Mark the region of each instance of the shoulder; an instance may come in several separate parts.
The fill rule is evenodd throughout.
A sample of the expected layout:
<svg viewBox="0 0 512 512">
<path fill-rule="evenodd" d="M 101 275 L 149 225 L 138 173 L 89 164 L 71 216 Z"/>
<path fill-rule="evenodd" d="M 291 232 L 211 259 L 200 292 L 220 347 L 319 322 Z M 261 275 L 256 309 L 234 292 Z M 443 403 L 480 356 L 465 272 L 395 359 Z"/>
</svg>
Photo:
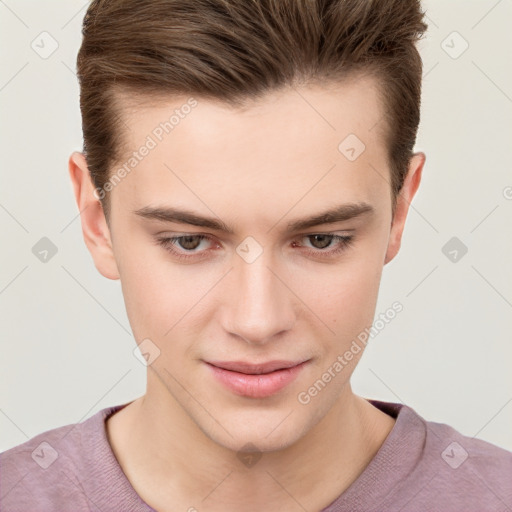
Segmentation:
<svg viewBox="0 0 512 512">
<path fill-rule="evenodd" d="M 89 510 L 81 482 L 87 469 L 84 463 L 84 436 L 88 436 L 89 440 L 101 433 L 99 429 L 105 414 L 111 408 L 100 411 L 85 421 L 52 429 L 37 435 L 25 442 L 0 453 L 0 510 L 7 512 L 33 510 L 58 511 L 65 503 L 73 503 L 74 510 Z"/>
<path fill-rule="evenodd" d="M 483 440 L 465 435 L 446 424 L 423 420 L 425 425 L 427 437 L 426 447 L 427 455 L 438 457 L 440 453 L 442 459 L 450 469 L 455 470 L 467 463 L 483 474 L 492 474 L 493 480 L 498 480 L 508 476 L 508 483 L 512 483 L 512 452 Z M 455 474 L 453 470 L 450 474 Z"/>
<path fill-rule="evenodd" d="M 413 501 L 432 506 L 436 503 L 437 509 L 474 511 L 489 510 L 512 510 L 512 452 L 480 439 L 464 435 L 449 425 L 425 420 L 410 407 L 404 406 L 403 413 L 416 425 L 421 425 L 425 432 L 424 441 L 416 467 L 410 476 L 411 487 L 418 493 Z"/>
</svg>

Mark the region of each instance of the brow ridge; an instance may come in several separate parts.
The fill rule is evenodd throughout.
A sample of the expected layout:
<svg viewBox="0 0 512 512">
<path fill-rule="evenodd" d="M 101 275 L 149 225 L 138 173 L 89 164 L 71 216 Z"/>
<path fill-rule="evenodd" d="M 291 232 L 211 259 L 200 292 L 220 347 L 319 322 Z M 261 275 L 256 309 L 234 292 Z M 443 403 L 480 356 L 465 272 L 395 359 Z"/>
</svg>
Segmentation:
<svg viewBox="0 0 512 512">
<path fill-rule="evenodd" d="M 218 218 L 201 216 L 191 211 L 169 207 L 155 206 L 157 207 L 148 206 L 132 211 L 136 215 L 146 219 L 185 224 L 211 229 L 228 233 L 233 235 L 235 230 Z M 367 214 L 373 214 L 374 208 L 368 203 L 361 202 L 359 203 L 350 203 L 339 205 L 322 212 L 306 218 L 291 221 L 286 224 L 286 230 L 290 232 L 294 232 L 324 224 L 331 224 L 348 220 Z"/>
</svg>

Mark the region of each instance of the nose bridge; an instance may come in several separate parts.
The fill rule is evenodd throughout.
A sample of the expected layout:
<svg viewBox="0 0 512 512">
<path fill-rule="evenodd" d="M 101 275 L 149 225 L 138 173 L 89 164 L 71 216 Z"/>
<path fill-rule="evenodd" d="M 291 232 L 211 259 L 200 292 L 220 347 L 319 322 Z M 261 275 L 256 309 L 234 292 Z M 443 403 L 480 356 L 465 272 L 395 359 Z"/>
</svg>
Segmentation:
<svg viewBox="0 0 512 512">
<path fill-rule="evenodd" d="M 263 344 L 271 341 L 278 334 L 291 328 L 294 321 L 293 305 L 291 301 L 292 295 L 283 282 L 276 275 L 280 274 L 267 253 L 265 251 L 254 261 L 249 263 L 241 258 L 235 263 L 231 276 L 233 283 L 231 296 L 227 299 L 226 310 L 225 327 L 229 332 L 242 338 L 250 344 Z"/>
</svg>

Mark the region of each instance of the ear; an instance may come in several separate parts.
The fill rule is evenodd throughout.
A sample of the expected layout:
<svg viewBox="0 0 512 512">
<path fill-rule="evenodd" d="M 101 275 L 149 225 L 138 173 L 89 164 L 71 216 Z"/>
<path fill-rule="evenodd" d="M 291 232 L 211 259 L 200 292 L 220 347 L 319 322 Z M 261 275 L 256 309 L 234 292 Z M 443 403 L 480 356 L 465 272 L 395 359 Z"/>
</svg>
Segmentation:
<svg viewBox="0 0 512 512">
<path fill-rule="evenodd" d="M 68 168 L 74 191 L 75 197 L 80 213 L 83 237 L 86 245 L 93 258 L 96 268 L 103 276 L 113 280 L 119 279 L 119 273 L 113 250 L 111 235 L 100 200 L 94 195 L 95 189 L 88 168 L 85 156 L 79 152 L 73 152 L 69 159 Z"/>
<path fill-rule="evenodd" d="M 424 165 L 427 156 L 423 152 L 418 152 L 413 155 L 410 160 L 408 172 L 401 190 L 397 197 L 397 201 L 391 227 L 390 235 L 386 254 L 384 264 L 386 264 L 394 258 L 400 249 L 402 235 L 410 204 L 419 186 Z"/>
</svg>

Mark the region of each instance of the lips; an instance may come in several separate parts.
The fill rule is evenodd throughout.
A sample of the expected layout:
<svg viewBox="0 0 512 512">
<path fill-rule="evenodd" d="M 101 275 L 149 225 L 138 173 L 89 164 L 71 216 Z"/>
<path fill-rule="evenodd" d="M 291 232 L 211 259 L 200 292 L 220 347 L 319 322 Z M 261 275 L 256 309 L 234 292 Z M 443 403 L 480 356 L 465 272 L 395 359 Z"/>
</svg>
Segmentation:
<svg viewBox="0 0 512 512">
<path fill-rule="evenodd" d="M 237 395 L 248 398 L 259 399 L 263 399 L 277 394 L 289 385 L 297 378 L 309 361 L 295 361 L 275 360 L 257 364 L 240 361 L 219 361 L 205 362 L 213 377 L 228 390 Z"/>
<path fill-rule="evenodd" d="M 278 370 L 291 368 L 305 361 L 303 360 L 297 361 L 275 360 L 257 364 L 240 361 L 210 361 L 208 363 L 219 368 L 249 375 L 257 375 L 269 373 Z"/>
</svg>

